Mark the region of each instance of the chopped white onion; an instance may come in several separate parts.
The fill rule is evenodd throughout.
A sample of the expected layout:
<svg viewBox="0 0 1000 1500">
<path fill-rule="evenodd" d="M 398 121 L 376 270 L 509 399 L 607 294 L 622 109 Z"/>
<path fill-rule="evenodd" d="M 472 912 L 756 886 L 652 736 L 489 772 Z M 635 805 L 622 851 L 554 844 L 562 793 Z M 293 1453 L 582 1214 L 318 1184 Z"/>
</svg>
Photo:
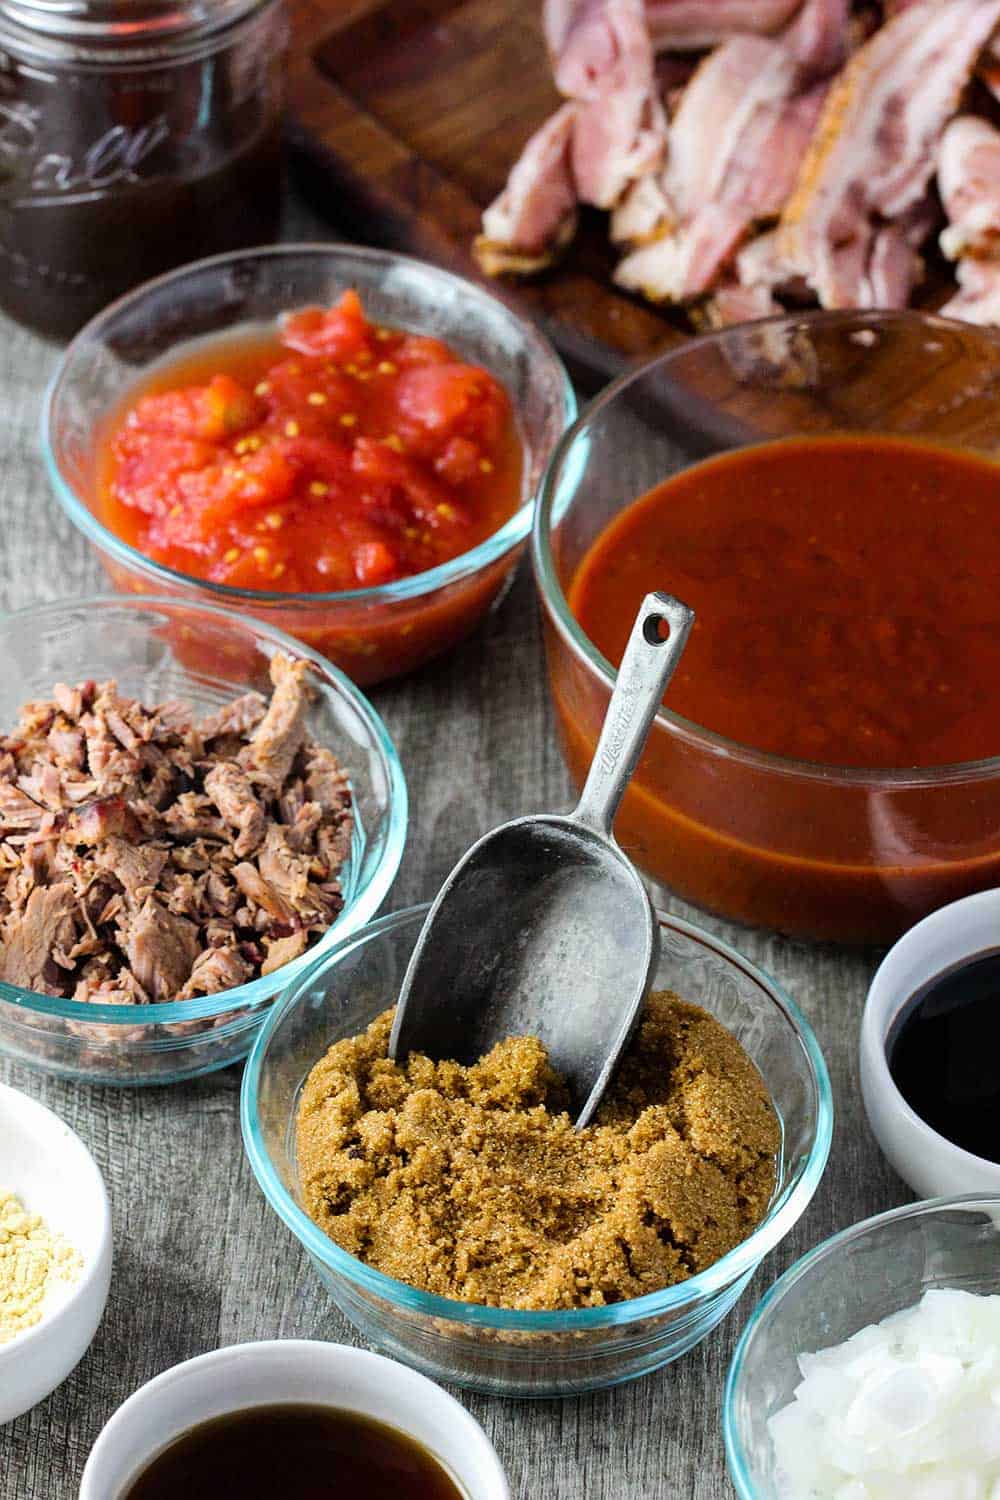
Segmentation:
<svg viewBox="0 0 1000 1500">
<path fill-rule="evenodd" d="M 928 1290 L 919 1303 L 860 1331 L 841 1345 L 798 1356 L 801 1379 L 792 1401 L 769 1419 L 777 1491 L 782 1500 L 988 1500 L 1000 1500 L 1000 1296 L 979 1296 L 956 1289 Z"/>
</svg>

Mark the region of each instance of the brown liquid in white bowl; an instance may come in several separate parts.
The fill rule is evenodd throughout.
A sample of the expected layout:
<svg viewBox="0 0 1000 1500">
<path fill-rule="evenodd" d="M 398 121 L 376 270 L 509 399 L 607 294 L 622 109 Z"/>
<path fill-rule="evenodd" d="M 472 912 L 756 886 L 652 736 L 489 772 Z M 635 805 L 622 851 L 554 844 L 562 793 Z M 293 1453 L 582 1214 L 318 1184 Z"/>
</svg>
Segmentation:
<svg viewBox="0 0 1000 1500">
<path fill-rule="evenodd" d="M 241 1500 L 464 1500 L 462 1493 L 435 1457 L 407 1434 L 360 1414 L 320 1405 L 282 1404 L 241 1410 L 195 1426 L 172 1443 L 131 1483 L 122 1500 L 217 1500 L 221 1496 L 236 1495 Z"/>
</svg>

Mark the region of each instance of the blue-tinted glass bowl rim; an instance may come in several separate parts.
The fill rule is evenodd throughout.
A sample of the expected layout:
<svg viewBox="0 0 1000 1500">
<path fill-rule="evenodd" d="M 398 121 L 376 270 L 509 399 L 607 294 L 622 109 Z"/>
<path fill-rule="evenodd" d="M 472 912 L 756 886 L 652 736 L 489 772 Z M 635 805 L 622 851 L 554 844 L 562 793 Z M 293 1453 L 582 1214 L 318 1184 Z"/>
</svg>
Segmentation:
<svg viewBox="0 0 1000 1500">
<path fill-rule="evenodd" d="M 812 1148 L 752 1234 L 708 1269 L 674 1286 L 610 1306 L 562 1311 L 523 1311 L 488 1307 L 424 1292 L 371 1268 L 335 1244 L 294 1201 L 274 1169 L 259 1126 L 258 1103 L 262 1070 L 269 1043 L 288 1011 L 298 1004 L 323 971 L 338 963 L 367 942 L 424 919 L 429 902 L 384 915 L 337 945 L 310 966 L 275 1003 L 257 1036 L 244 1070 L 241 1094 L 241 1123 L 245 1148 L 256 1179 L 272 1209 L 320 1265 L 386 1301 L 430 1318 L 518 1332 L 576 1332 L 624 1325 L 671 1312 L 695 1301 L 703 1305 L 752 1271 L 798 1220 L 815 1192 L 826 1165 L 832 1137 L 833 1103 L 829 1074 L 818 1041 L 804 1015 L 776 981 L 723 940 L 671 913 L 657 912 L 660 925 L 702 944 L 756 983 L 783 1014 L 800 1044 L 812 1078 L 815 1109 Z"/>
<path fill-rule="evenodd" d="M 346 605 L 377 605 L 417 599 L 478 573 L 525 541 L 531 529 L 536 495 L 529 495 L 506 524 L 473 549 L 424 572 L 374 587 L 322 593 L 284 593 L 236 587 L 186 574 L 149 558 L 104 527 L 63 476 L 56 455 L 53 417 L 61 386 L 80 347 L 101 338 L 108 325 L 152 294 L 182 281 L 253 260 L 326 259 L 335 265 L 357 261 L 403 268 L 446 285 L 506 316 L 531 354 L 533 368 L 545 363 L 557 377 L 562 407 L 561 432 L 577 416 L 576 395 L 561 360 L 542 332 L 493 294 L 462 277 L 415 258 L 338 242 L 323 243 L 303 242 L 260 247 L 218 255 L 191 263 L 146 282 L 113 302 L 80 330 L 65 350 L 49 382 L 42 404 L 40 435 L 44 465 L 57 500 L 70 519 L 89 541 L 118 563 L 166 586 L 179 587 L 238 609 L 243 604 L 305 611 Z M 539 484 L 546 465 L 541 463 Z"/>
<path fill-rule="evenodd" d="M 314 662 L 326 676 L 328 688 L 332 686 L 358 713 L 380 758 L 388 792 L 388 822 L 381 859 L 328 930 L 313 948 L 287 965 L 287 976 L 266 975 L 237 987 L 204 998 L 147 1005 L 107 1005 L 46 996 L 0 981 L 0 1000 L 28 1014 L 39 1014 L 69 1021 L 113 1026 L 160 1025 L 213 1018 L 238 1009 L 244 1012 L 216 1034 L 217 1040 L 246 1024 L 246 1012 L 273 1000 L 292 980 L 341 939 L 367 923 L 383 903 L 398 870 L 406 842 L 408 819 L 408 790 L 399 754 L 379 714 L 361 690 L 340 670 L 315 650 L 263 621 L 211 603 L 174 596 L 101 594 L 37 604 L 0 614 L 0 635 L 8 622 L 59 614 L 66 610 L 112 606 L 206 612 L 227 625 L 237 625 L 284 652 Z"/>
<path fill-rule="evenodd" d="M 722 1421 L 725 1448 L 730 1477 L 740 1500 L 762 1500 L 751 1480 L 748 1465 L 743 1453 L 736 1420 L 736 1406 L 743 1369 L 751 1343 L 758 1329 L 791 1290 L 821 1262 L 886 1224 L 924 1217 L 955 1209 L 981 1207 L 995 1211 L 1000 1209 L 1000 1194 L 978 1193 L 944 1196 L 902 1205 L 855 1223 L 827 1238 L 801 1256 L 776 1280 L 755 1307 L 740 1337 L 732 1358 L 724 1387 Z"/>
</svg>

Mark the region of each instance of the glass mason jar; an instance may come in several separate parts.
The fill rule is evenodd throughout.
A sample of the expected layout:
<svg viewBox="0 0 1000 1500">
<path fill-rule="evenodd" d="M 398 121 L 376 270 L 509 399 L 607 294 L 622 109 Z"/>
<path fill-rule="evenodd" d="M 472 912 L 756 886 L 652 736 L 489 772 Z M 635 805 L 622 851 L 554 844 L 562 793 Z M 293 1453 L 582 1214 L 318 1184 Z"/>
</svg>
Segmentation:
<svg viewBox="0 0 1000 1500">
<path fill-rule="evenodd" d="M 283 70 L 288 28 L 283 0 L 0 0 L 0 306 L 24 323 L 54 337 L 68 337 L 115 296 L 166 269 L 208 255 L 275 239 L 280 213 Z"/>
</svg>

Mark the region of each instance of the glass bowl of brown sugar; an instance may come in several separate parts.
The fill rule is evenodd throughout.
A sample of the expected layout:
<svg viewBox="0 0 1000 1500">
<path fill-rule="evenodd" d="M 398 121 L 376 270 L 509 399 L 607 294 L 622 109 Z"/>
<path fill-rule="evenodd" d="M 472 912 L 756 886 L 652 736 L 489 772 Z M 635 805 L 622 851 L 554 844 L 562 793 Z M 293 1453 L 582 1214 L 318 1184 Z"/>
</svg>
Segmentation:
<svg viewBox="0 0 1000 1500">
<path fill-rule="evenodd" d="M 747 1237 L 704 1270 L 647 1295 L 559 1310 L 527 1310 L 459 1300 L 426 1291 L 385 1274 L 335 1243 L 308 1214 L 297 1152 L 297 1119 L 309 1073 L 331 1045 L 364 1031 L 395 999 L 427 910 L 421 905 L 376 920 L 318 961 L 282 995 L 255 1043 L 243 1080 L 242 1113 L 244 1141 L 253 1170 L 271 1207 L 302 1243 L 331 1299 L 372 1345 L 432 1376 L 487 1393 L 534 1397 L 575 1394 L 632 1380 L 674 1360 L 696 1346 L 731 1310 L 760 1262 L 792 1228 L 816 1190 L 829 1153 L 833 1110 L 828 1074 L 814 1033 L 794 1004 L 770 978 L 725 943 L 675 916 L 660 913 L 661 953 L 653 990 L 670 990 L 707 1012 L 738 1041 L 762 1077 L 780 1126 L 774 1185 L 762 1219 Z"/>
</svg>

